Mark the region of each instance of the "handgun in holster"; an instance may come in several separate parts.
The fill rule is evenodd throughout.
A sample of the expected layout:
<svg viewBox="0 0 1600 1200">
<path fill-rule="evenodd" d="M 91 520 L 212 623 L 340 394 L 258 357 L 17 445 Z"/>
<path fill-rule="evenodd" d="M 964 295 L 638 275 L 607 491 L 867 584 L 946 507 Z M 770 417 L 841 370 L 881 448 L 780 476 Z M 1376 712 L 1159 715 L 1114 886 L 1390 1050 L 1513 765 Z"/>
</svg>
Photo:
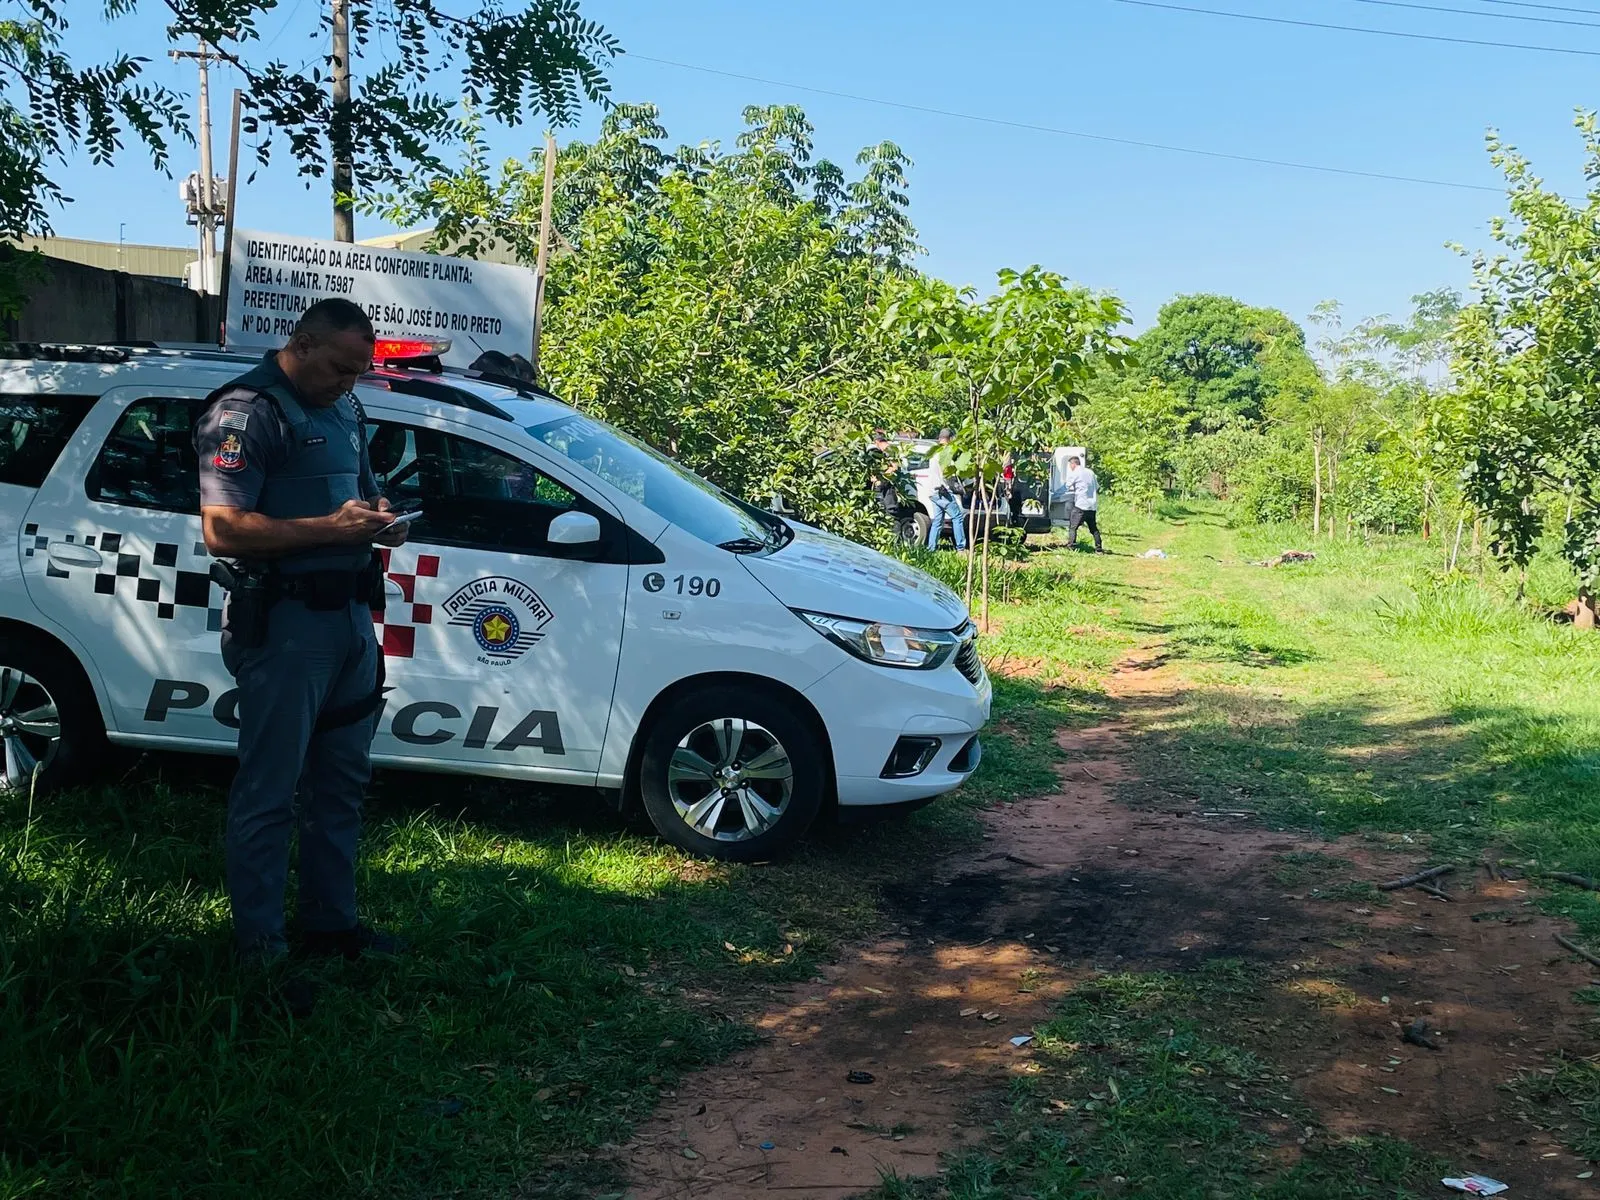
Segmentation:
<svg viewBox="0 0 1600 1200">
<path fill-rule="evenodd" d="M 269 571 L 234 561 L 214 560 L 210 567 L 210 578 L 228 593 L 224 617 L 224 629 L 231 643 L 241 649 L 256 649 L 266 643 L 270 610 L 277 597 L 273 576 Z"/>
</svg>

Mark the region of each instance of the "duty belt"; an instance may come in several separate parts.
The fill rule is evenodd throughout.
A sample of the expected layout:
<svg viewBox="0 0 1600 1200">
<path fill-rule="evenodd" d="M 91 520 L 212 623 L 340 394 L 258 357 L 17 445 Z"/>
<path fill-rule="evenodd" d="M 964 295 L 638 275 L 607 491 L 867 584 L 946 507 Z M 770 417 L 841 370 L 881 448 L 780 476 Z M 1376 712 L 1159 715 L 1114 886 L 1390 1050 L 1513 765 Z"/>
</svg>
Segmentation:
<svg viewBox="0 0 1600 1200">
<path fill-rule="evenodd" d="M 275 573 L 272 586 L 281 598 L 298 600 L 312 607 L 322 606 L 337 607 L 354 600 L 367 598 L 366 572 L 354 570 L 320 570 L 293 574 Z"/>
</svg>

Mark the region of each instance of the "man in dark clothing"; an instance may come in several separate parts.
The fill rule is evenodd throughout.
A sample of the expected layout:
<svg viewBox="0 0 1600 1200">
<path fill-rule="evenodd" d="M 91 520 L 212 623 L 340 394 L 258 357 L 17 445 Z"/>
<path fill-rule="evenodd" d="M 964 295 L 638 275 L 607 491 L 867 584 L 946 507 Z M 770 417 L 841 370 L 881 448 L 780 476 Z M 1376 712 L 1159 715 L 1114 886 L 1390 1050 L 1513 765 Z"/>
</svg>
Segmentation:
<svg viewBox="0 0 1600 1200">
<path fill-rule="evenodd" d="M 894 477 L 898 469 L 886 432 L 878 428 L 873 435 L 871 462 L 873 472 L 871 481 L 880 506 L 892 518 L 896 518 L 904 502 Z"/>
<path fill-rule="evenodd" d="M 374 329 L 361 309 L 346 300 L 324 300 L 306 309 L 287 346 L 211 396 L 196 429 L 204 541 L 214 558 L 231 561 L 232 576 L 222 632 L 223 661 L 238 682 L 239 766 L 227 805 L 227 879 L 237 948 L 246 959 L 272 961 L 286 953 L 284 902 L 295 801 L 299 801 L 298 929 L 306 953 L 353 957 L 367 950 L 394 951 L 399 943 L 358 923 L 355 893 L 355 860 L 377 711 L 381 704 L 380 661 L 369 604 L 382 598 L 382 574 L 371 545 L 399 546 L 406 526 L 395 526 L 370 470 L 362 418 L 351 389 L 372 364 Z"/>
</svg>

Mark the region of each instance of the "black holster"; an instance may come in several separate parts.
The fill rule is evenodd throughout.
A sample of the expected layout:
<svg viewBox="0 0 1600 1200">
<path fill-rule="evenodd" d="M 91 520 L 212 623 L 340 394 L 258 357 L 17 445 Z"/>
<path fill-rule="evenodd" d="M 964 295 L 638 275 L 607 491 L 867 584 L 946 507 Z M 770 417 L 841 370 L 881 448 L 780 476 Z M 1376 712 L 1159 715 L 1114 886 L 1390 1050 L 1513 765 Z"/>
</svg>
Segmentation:
<svg viewBox="0 0 1600 1200">
<path fill-rule="evenodd" d="M 364 599 L 375 615 L 384 613 L 386 603 L 385 576 L 380 551 L 374 550 L 370 562 L 358 575 L 357 592 L 358 598 Z"/>
<path fill-rule="evenodd" d="M 238 562 L 214 560 L 210 568 L 210 577 L 228 593 L 223 627 L 231 644 L 241 650 L 256 649 L 266 644 L 270 609 L 279 597 L 274 572 Z"/>
</svg>

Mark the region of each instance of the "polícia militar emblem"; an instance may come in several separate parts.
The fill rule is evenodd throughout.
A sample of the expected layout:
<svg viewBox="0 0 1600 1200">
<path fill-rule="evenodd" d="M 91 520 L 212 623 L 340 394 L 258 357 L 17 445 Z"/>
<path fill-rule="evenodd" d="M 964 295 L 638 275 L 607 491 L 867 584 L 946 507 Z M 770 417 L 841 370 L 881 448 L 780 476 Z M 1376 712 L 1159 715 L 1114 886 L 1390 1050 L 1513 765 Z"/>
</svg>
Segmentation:
<svg viewBox="0 0 1600 1200">
<path fill-rule="evenodd" d="M 246 465 L 241 439 L 235 434 L 230 433 L 223 439 L 214 458 L 214 465 L 217 470 L 236 471 L 241 469 Z"/>
<path fill-rule="evenodd" d="M 465 584 L 442 604 L 450 625 L 470 629 L 478 651 L 476 661 L 483 666 L 508 667 L 542 640 L 555 614 L 537 593 L 525 583 L 506 577 L 484 577 Z"/>
</svg>

